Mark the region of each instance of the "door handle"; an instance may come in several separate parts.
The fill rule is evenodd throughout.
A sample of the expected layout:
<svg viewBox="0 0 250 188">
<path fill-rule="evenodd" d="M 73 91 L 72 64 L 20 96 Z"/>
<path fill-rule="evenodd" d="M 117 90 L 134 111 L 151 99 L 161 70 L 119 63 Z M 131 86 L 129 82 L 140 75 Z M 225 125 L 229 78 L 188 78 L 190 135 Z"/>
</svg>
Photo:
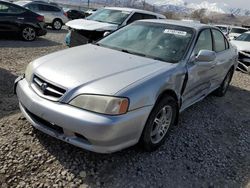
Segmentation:
<svg viewBox="0 0 250 188">
<path fill-rule="evenodd" d="M 16 19 L 20 20 L 24 20 L 24 17 L 19 17 Z"/>
</svg>

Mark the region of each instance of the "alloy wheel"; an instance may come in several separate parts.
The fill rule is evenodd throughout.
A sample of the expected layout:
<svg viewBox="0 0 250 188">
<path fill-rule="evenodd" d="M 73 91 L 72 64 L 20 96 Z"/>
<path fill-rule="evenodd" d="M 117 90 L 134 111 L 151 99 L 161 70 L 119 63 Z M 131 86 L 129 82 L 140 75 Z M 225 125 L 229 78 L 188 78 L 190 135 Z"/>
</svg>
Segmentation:
<svg viewBox="0 0 250 188">
<path fill-rule="evenodd" d="M 54 24 L 53 25 L 56 30 L 60 30 L 62 26 L 61 22 L 58 20 L 54 21 Z"/>
<path fill-rule="evenodd" d="M 23 29 L 22 34 L 22 35 L 25 40 L 30 41 L 34 40 L 36 36 L 36 33 L 34 29 L 30 27 L 27 27 Z"/>
<path fill-rule="evenodd" d="M 150 134 L 152 143 L 156 144 L 160 142 L 164 137 L 168 131 L 172 121 L 172 118 L 173 110 L 171 106 L 167 105 L 168 106 L 165 106 L 159 111 L 154 120 L 151 132 Z"/>
</svg>

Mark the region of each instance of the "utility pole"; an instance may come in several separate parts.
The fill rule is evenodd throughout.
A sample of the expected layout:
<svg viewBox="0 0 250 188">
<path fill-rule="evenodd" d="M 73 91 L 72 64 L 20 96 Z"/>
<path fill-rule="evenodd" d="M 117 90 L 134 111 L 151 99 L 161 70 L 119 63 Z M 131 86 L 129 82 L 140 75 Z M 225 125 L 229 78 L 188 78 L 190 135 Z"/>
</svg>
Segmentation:
<svg viewBox="0 0 250 188">
<path fill-rule="evenodd" d="M 88 0 L 88 8 L 89 10 L 90 1 L 91 0 Z"/>
</svg>

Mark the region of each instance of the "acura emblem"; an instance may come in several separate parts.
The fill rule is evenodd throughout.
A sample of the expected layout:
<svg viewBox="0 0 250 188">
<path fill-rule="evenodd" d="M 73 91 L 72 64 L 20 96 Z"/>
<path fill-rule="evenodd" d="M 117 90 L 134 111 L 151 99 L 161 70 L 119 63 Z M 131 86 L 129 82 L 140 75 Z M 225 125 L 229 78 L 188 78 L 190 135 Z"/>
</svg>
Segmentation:
<svg viewBox="0 0 250 188">
<path fill-rule="evenodd" d="M 46 83 L 42 83 L 41 88 L 42 91 L 45 92 L 48 86 L 48 84 Z"/>
</svg>

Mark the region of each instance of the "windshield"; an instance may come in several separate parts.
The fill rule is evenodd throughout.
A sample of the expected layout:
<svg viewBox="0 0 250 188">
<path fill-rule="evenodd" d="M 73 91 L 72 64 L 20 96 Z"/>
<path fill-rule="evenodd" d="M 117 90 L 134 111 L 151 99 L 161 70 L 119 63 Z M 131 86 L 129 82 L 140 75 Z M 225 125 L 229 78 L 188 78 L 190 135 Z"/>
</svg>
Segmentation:
<svg viewBox="0 0 250 188">
<path fill-rule="evenodd" d="M 123 23 L 125 20 L 130 14 L 130 12 L 117 10 L 107 9 L 100 9 L 85 19 L 90 20 L 92 20 L 102 22 L 108 23 L 115 24 L 119 25 Z"/>
<path fill-rule="evenodd" d="M 250 33 L 243 33 L 245 34 L 242 34 L 238 37 L 234 40 L 240 41 L 243 41 L 250 42 Z"/>
<path fill-rule="evenodd" d="M 238 28 L 232 28 L 230 32 L 233 33 L 243 33 L 249 30 Z"/>
<path fill-rule="evenodd" d="M 182 59 L 186 51 L 191 40 L 193 33 L 193 29 L 180 26 L 146 22 L 136 22 L 117 31 L 103 39 L 97 43 L 98 45 L 114 49 L 133 54 L 163 61 L 172 63 L 176 63 Z"/>
</svg>

